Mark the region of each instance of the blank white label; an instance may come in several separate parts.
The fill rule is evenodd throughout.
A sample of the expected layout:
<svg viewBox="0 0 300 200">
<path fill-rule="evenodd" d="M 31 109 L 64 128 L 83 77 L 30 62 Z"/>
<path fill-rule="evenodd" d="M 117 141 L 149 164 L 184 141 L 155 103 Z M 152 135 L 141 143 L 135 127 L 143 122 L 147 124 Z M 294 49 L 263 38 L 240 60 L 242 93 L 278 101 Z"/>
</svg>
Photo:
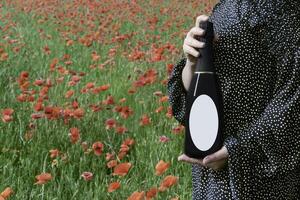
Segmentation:
<svg viewBox="0 0 300 200">
<path fill-rule="evenodd" d="M 204 94 L 197 97 L 193 104 L 190 112 L 189 125 L 191 137 L 194 144 L 199 150 L 204 151 L 205 151 L 211 148 L 215 141 L 218 133 L 219 123 L 219 121 L 217 109 L 214 102 L 208 95 Z"/>
</svg>

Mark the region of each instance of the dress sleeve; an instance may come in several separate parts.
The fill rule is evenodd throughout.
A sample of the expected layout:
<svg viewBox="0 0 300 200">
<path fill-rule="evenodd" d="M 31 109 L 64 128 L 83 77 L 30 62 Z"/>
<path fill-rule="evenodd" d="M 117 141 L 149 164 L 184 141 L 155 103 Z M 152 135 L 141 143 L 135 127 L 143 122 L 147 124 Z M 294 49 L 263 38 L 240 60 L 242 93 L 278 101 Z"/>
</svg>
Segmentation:
<svg viewBox="0 0 300 200">
<path fill-rule="evenodd" d="M 169 98 L 169 102 L 171 106 L 172 110 L 172 113 L 175 119 L 182 125 L 186 124 L 185 123 L 186 102 L 187 92 L 184 87 L 182 80 L 182 72 L 184 67 L 186 63 L 186 57 L 182 54 L 180 59 L 176 62 L 168 79 L 167 86 L 167 90 Z"/>
<path fill-rule="evenodd" d="M 273 96 L 261 114 L 249 126 L 242 130 L 235 136 L 231 136 L 225 139 L 224 145 L 227 147 L 229 154 L 228 165 L 231 174 L 236 167 L 243 171 L 247 170 L 262 177 L 283 176 L 287 173 L 299 169 L 300 161 L 300 39 L 299 26 L 300 28 L 299 12 L 296 16 L 290 13 L 282 15 L 269 24 L 267 29 L 265 41 L 270 53 L 273 54 L 276 59 L 274 70 L 276 70 L 277 74 Z"/>
</svg>

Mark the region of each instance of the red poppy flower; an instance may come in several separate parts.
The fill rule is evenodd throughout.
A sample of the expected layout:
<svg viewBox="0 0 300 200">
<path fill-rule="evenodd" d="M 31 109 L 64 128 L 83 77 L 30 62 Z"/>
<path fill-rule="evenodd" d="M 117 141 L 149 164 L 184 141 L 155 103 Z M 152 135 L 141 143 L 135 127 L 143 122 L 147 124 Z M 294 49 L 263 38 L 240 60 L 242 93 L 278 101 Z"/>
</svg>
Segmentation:
<svg viewBox="0 0 300 200">
<path fill-rule="evenodd" d="M 98 156 L 100 156 L 102 154 L 103 148 L 104 147 L 103 143 L 102 143 L 99 141 L 95 142 L 92 146 L 93 150 L 94 150 L 94 154 Z"/>
<path fill-rule="evenodd" d="M 170 140 L 167 136 L 163 135 L 164 136 L 160 136 L 159 141 L 162 142 L 168 142 Z"/>
<path fill-rule="evenodd" d="M 5 189 L 2 193 L 1 191 L 0 198 L 0 200 L 1 200 L 1 198 L 4 200 L 8 199 L 12 194 L 13 192 L 12 188 L 8 187 L 6 188 Z"/>
<path fill-rule="evenodd" d="M 58 155 L 59 157 L 60 151 L 57 149 L 53 149 L 49 151 L 51 159 L 52 158 L 56 158 Z"/>
<path fill-rule="evenodd" d="M 127 162 L 125 163 L 121 163 L 114 167 L 114 170 L 113 175 L 125 176 L 128 172 L 132 165 L 131 163 Z"/>
<path fill-rule="evenodd" d="M 93 173 L 89 172 L 83 172 L 81 175 L 81 176 L 85 181 L 89 181 L 93 179 Z"/>
<path fill-rule="evenodd" d="M 109 129 L 116 127 L 116 120 L 112 118 L 108 119 L 107 119 L 105 123 L 106 127 L 104 128 Z"/>
<path fill-rule="evenodd" d="M 42 174 L 38 175 L 35 177 L 37 181 L 36 182 L 35 184 L 39 185 L 44 184 L 51 180 L 52 179 L 52 175 L 49 173 L 40 173 Z"/>
<path fill-rule="evenodd" d="M 70 136 L 71 143 L 75 144 L 79 139 L 80 137 L 79 129 L 74 127 L 70 129 L 69 138 Z"/>
<path fill-rule="evenodd" d="M 170 164 L 171 163 L 165 162 L 162 160 L 161 160 L 156 164 L 155 168 L 156 172 L 154 173 L 157 175 L 161 175 L 169 168 Z"/>
<path fill-rule="evenodd" d="M 108 188 L 108 192 L 112 192 L 118 189 L 119 187 L 120 189 L 120 183 L 116 181 L 117 182 L 114 182 L 110 184 L 109 184 Z"/>
<path fill-rule="evenodd" d="M 117 164 L 117 160 L 110 160 L 107 164 L 107 165 L 108 168 L 112 168 L 116 166 Z"/>
<path fill-rule="evenodd" d="M 157 194 L 158 192 L 158 189 L 155 187 L 153 187 L 149 189 L 146 193 L 147 200 L 148 199 L 154 198 Z"/>
<path fill-rule="evenodd" d="M 160 192 L 164 191 L 174 185 L 178 182 L 179 177 L 173 176 L 171 175 L 169 175 L 165 177 L 161 183 L 159 189 L 159 191 L 162 191 Z"/>
<path fill-rule="evenodd" d="M 129 196 L 127 200 L 144 200 L 145 196 L 145 192 L 144 191 L 140 192 L 136 191 L 134 192 Z"/>
<path fill-rule="evenodd" d="M 143 114 L 143 115 L 140 120 L 140 123 L 138 123 L 142 126 L 150 124 L 151 120 L 146 114 Z"/>
</svg>

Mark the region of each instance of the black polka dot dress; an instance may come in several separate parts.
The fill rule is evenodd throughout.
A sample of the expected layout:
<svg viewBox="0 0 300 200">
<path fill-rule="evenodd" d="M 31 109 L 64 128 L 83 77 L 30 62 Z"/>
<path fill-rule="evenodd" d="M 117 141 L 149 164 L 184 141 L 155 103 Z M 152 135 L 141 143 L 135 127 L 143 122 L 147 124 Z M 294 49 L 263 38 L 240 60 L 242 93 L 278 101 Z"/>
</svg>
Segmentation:
<svg viewBox="0 0 300 200">
<path fill-rule="evenodd" d="M 225 167 L 218 171 L 195 164 L 191 164 L 192 172 L 192 200 L 199 200 L 205 199 L 212 200 L 244 200 L 277 199 L 300 200 L 300 14 L 298 6 L 300 2 L 293 0 L 221 0 L 213 9 L 209 19 L 214 25 L 214 30 L 219 39 L 214 43 L 214 62 L 220 83 L 224 106 L 224 144 L 229 153 L 228 163 Z M 187 93 L 183 85 L 181 74 L 187 60 L 183 53 L 182 56 L 175 65 L 169 77 L 167 86 L 170 104 L 175 119 L 184 125 L 184 116 Z"/>
</svg>

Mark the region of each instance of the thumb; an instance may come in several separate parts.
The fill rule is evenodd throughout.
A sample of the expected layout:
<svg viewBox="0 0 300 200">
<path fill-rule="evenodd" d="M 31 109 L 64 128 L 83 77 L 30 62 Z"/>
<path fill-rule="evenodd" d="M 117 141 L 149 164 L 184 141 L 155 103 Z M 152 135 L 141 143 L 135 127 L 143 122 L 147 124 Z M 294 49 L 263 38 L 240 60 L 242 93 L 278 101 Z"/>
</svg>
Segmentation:
<svg viewBox="0 0 300 200">
<path fill-rule="evenodd" d="M 226 147 L 223 146 L 221 149 L 214 153 L 207 156 L 203 159 L 203 162 L 205 165 L 209 163 L 214 162 L 219 160 L 224 159 L 228 157 L 228 152 L 226 148 Z"/>
</svg>

